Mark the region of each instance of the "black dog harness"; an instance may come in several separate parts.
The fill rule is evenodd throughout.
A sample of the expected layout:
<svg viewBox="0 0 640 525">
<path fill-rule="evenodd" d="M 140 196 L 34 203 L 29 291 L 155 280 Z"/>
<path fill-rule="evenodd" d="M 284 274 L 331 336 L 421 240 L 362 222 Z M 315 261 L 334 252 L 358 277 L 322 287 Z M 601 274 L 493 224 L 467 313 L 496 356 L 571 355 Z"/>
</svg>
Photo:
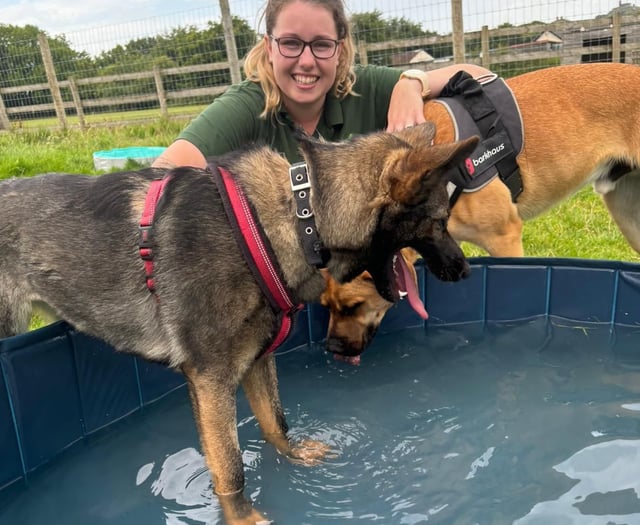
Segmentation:
<svg viewBox="0 0 640 525">
<path fill-rule="evenodd" d="M 514 203 L 523 189 L 522 181 L 516 159 L 523 147 L 523 126 L 519 109 L 511 91 L 502 79 L 493 74 L 475 81 L 467 72 L 461 71 L 451 78 L 435 102 L 442 104 L 448 110 L 455 127 L 455 140 L 461 140 L 477 134 L 482 139 L 474 151 L 456 171 L 449 186 L 450 200 L 451 207 L 455 203 L 461 192 L 471 192 L 479 190 L 491 181 L 497 175 L 509 189 Z"/>
<path fill-rule="evenodd" d="M 255 213 L 250 203 L 229 172 L 222 167 L 209 165 L 208 168 L 217 187 L 237 242 L 257 282 L 268 301 L 277 319 L 277 330 L 275 335 L 260 352 L 260 356 L 272 352 L 286 340 L 292 329 L 295 315 L 304 305 L 294 303 L 282 277 L 271 246 L 261 226 L 255 219 Z M 152 243 L 153 219 L 161 201 L 164 190 L 172 175 L 168 175 L 161 179 L 153 180 L 148 191 L 140 223 L 139 251 L 144 264 L 147 288 L 155 295 L 155 284 L 153 276 L 153 258 Z"/>
</svg>

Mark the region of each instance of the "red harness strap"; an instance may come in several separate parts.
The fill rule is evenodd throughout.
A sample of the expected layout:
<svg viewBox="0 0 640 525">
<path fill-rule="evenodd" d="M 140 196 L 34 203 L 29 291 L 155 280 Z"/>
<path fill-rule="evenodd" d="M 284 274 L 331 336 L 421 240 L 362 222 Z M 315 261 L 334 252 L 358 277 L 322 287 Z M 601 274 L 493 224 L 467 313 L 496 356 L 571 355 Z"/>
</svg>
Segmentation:
<svg viewBox="0 0 640 525">
<path fill-rule="evenodd" d="M 275 258 L 268 242 L 254 216 L 245 195 L 237 185 L 230 173 L 222 168 L 211 168 L 213 175 L 237 241 L 256 279 L 277 317 L 279 326 L 277 333 L 270 343 L 260 354 L 270 353 L 283 343 L 291 331 L 295 314 L 301 309 L 302 305 L 293 303 L 274 263 Z M 150 292 L 155 294 L 155 284 L 153 274 L 152 232 L 154 217 L 165 188 L 171 177 L 171 175 L 152 181 L 147 194 L 140 222 L 139 252 L 144 264 L 147 286 Z"/>
<path fill-rule="evenodd" d="M 227 214 L 236 234 L 236 238 L 257 281 L 279 320 L 279 327 L 278 332 L 273 340 L 263 353 L 269 353 L 275 350 L 288 336 L 292 328 L 295 315 L 301 308 L 302 304 L 294 304 L 282 279 L 274 263 L 275 257 L 268 241 L 255 219 L 254 215 L 245 195 L 237 185 L 231 174 L 222 167 L 210 167 L 219 188 Z M 220 176 L 216 177 L 216 171 Z"/>
<path fill-rule="evenodd" d="M 139 232 L 139 252 L 143 261 L 146 277 L 146 284 L 151 293 L 155 293 L 155 285 L 153 271 L 154 266 L 151 235 L 153 226 L 153 222 L 158 203 L 171 176 L 169 175 L 159 179 L 154 179 L 151 183 L 147 193 L 142 214 L 140 221 Z"/>
</svg>

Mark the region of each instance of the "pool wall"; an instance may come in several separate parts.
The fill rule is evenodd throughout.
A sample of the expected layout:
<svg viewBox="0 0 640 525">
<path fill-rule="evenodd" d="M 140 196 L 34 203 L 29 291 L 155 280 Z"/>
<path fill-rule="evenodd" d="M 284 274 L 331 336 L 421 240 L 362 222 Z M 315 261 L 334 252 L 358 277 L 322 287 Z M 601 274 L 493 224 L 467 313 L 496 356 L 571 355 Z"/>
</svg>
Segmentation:
<svg viewBox="0 0 640 525">
<path fill-rule="evenodd" d="M 109 346 L 75 330 L 64 321 L 0 342 L 0 493 L 28 481 L 29 475 L 64 451 L 159 399 L 184 384 L 181 375 L 161 366 L 115 351 Z M 616 327 L 640 327 L 640 264 L 574 259 L 517 259 L 473 258 L 471 278 L 458 283 L 442 283 L 427 272 L 420 262 L 417 266 L 421 292 L 431 318 L 424 323 L 405 302 L 393 307 L 385 318 L 380 330 L 387 333 L 411 327 L 454 325 L 462 323 L 498 323 L 520 321 L 546 316 L 583 324 L 610 325 L 614 334 Z M 320 305 L 308 305 L 299 315 L 294 331 L 278 353 L 325 340 L 328 314 Z M 640 341 L 633 334 L 619 343 L 634 349 Z"/>
</svg>

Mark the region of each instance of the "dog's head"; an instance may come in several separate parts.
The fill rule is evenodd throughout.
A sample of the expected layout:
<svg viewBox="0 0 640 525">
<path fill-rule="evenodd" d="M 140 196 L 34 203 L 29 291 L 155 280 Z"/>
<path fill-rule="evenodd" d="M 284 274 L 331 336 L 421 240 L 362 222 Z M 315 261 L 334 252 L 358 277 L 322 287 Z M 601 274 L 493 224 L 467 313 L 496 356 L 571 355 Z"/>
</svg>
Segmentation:
<svg viewBox="0 0 640 525">
<path fill-rule="evenodd" d="M 330 273 L 340 281 L 349 281 L 365 270 L 369 272 L 381 296 L 391 303 L 400 299 L 400 285 L 394 267 L 397 252 L 403 247 L 412 247 L 422 256 L 428 269 L 440 280 L 456 281 L 469 275 L 469 266 L 460 248 L 446 229 L 450 211 L 447 185 L 452 169 L 472 152 L 478 141 L 476 137 L 448 144 L 431 145 L 435 127 L 426 123 L 398 135 L 383 132 L 364 135 L 342 143 L 326 143 L 308 139 L 301 140 L 301 148 L 308 164 L 313 187 L 312 203 L 319 232 L 332 257 L 329 266 Z"/>
<path fill-rule="evenodd" d="M 325 275 L 326 287 L 320 299 L 321 304 L 328 308 L 330 314 L 327 335 L 327 350 L 333 353 L 336 358 L 354 364 L 359 364 L 361 354 L 370 343 L 377 331 L 385 314 L 393 304 L 381 297 L 369 272 L 364 272 L 349 282 L 339 283 L 328 274 Z M 426 318 L 427 314 L 417 291 L 417 277 L 414 264 L 418 257 L 415 251 L 404 248 L 398 255 L 401 260 L 396 261 L 396 267 L 403 272 L 404 289 L 401 293 L 421 317 Z"/>
<path fill-rule="evenodd" d="M 430 272 L 439 279 L 445 281 L 456 281 L 469 276 L 469 266 L 459 246 L 446 229 L 450 213 L 449 198 L 447 187 L 452 169 L 471 153 L 477 144 L 477 137 L 464 141 L 425 148 L 416 148 L 415 152 L 397 160 L 397 164 L 386 173 L 387 192 L 378 200 L 381 204 L 379 222 L 371 246 L 371 257 L 367 266 L 381 295 L 388 300 L 396 301 L 399 297 L 395 282 L 393 261 L 384 252 L 390 248 L 409 246 L 419 252 Z"/>
</svg>

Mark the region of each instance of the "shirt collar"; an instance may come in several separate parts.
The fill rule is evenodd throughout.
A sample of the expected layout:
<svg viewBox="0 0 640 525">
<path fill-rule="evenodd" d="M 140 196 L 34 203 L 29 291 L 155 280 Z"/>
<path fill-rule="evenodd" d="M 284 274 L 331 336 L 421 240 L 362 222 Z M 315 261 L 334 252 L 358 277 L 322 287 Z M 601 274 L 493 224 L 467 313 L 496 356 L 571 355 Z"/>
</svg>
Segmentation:
<svg viewBox="0 0 640 525">
<path fill-rule="evenodd" d="M 338 132 L 340 127 L 344 124 L 344 119 L 341 102 L 336 96 L 329 92 L 326 97 L 322 116 L 318 126 L 318 131 L 324 136 L 324 130 L 330 130 L 332 135 Z M 278 113 L 279 117 L 291 127 L 295 129 L 295 124 L 283 104 L 281 105 Z"/>
<path fill-rule="evenodd" d="M 341 101 L 333 94 L 329 93 L 326 98 L 323 114 L 325 124 L 333 129 L 337 126 L 342 126 L 344 123 Z"/>
</svg>

